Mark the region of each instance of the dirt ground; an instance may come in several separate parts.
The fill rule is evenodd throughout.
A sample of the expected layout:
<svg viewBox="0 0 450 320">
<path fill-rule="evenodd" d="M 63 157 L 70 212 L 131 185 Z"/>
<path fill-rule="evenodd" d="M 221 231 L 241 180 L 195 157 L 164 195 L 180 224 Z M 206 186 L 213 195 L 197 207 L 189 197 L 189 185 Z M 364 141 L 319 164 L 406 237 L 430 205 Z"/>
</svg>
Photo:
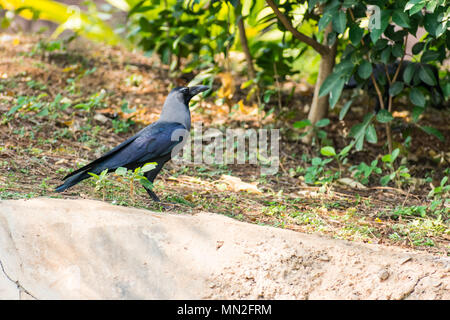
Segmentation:
<svg viewBox="0 0 450 320">
<path fill-rule="evenodd" d="M 44 196 L 71 199 L 99 199 L 117 205 L 144 208 L 156 211 L 196 213 L 205 211 L 229 216 L 241 221 L 359 242 L 411 248 L 447 257 L 450 249 L 450 235 L 448 209 L 441 216 L 424 214 L 413 210 L 430 207 L 431 201 L 427 196 L 432 187 L 437 187 L 448 171 L 450 160 L 449 110 L 431 110 L 421 119 L 422 123 L 439 129 L 447 140 L 443 142 L 411 125 L 410 114 L 400 107 L 393 113 L 400 124 L 402 119 L 407 123 L 393 127 L 396 146 L 402 148 L 403 132 L 410 132 L 412 139 L 406 162 L 413 178 L 399 186 L 393 183 L 384 187 L 380 186 L 379 177 L 370 180 L 363 190 L 335 182 L 324 189 L 304 182 L 305 169 L 311 166 L 311 158 L 319 155 L 317 146 L 308 146 L 301 143 L 298 132 L 291 127 L 294 122 L 305 118 L 311 99 L 311 86 L 289 82 L 283 85 L 283 108 L 259 123 L 252 102 L 237 103 L 248 94 L 239 85 L 246 80 L 235 76 L 235 92 L 230 103 L 217 104 L 217 96 L 201 100 L 192 109 L 192 121 L 203 121 L 204 128 L 281 128 L 280 172 L 273 176 L 261 176 L 259 167 L 252 165 L 179 165 L 168 162 L 154 186 L 163 202 L 165 209 L 149 200 L 145 191 L 136 187 L 133 195 L 121 180 L 113 177 L 106 192 L 97 191 L 91 178 L 60 195 L 52 191 L 71 170 L 96 158 L 156 119 L 166 96 L 172 87 L 187 84 L 193 75 L 172 73 L 155 58 L 145 57 L 141 52 L 130 52 L 118 47 L 111 48 L 77 39 L 66 47 L 54 49 L 48 47 L 42 37 L 5 34 L 0 34 L 0 116 L 0 171 L 0 199 L 20 199 Z M 368 108 L 362 102 L 354 106 L 343 121 L 338 120 L 337 110 L 328 115 L 331 121 L 326 130 L 332 144 L 338 151 L 350 143 L 348 132 Z M 362 152 L 352 151 L 343 167 L 348 170 L 351 166 L 381 158 L 386 152 L 382 128 L 377 127 L 379 143 L 367 145 Z M 28 101 L 12 115 L 4 116 L 18 104 L 19 98 Z M 219 76 L 214 83 L 214 89 L 221 89 L 224 76 Z M 48 106 L 48 115 L 38 116 L 41 106 Z M 63 101 L 69 104 L 66 110 L 58 110 Z M 59 95 L 62 100 L 55 106 L 51 104 Z M 127 113 L 123 107 L 125 102 L 132 112 Z M 294 98 L 288 98 L 293 86 Z M 335 163 L 330 169 L 338 170 Z"/>
</svg>

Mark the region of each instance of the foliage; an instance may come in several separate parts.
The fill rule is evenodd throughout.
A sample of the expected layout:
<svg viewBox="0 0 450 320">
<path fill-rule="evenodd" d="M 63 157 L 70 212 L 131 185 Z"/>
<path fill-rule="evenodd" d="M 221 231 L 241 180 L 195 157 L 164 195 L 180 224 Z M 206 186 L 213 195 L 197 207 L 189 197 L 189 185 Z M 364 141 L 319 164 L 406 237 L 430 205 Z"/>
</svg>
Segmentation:
<svg viewBox="0 0 450 320">
<path fill-rule="evenodd" d="M 380 174 L 382 173 L 382 169 L 377 166 L 378 165 L 378 161 L 379 160 L 375 159 L 368 166 L 364 161 L 359 164 L 359 165 L 350 167 L 350 171 L 352 171 L 356 179 L 363 184 L 366 185 L 369 183 L 370 177 L 374 175 L 375 174 Z"/>
<path fill-rule="evenodd" d="M 306 169 L 304 177 L 306 183 L 309 184 L 318 185 L 322 186 L 321 191 L 325 191 L 326 185 L 339 178 L 339 172 L 333 173 L 332 169 L 326 169 L 326 165 L 333 161 L 333 158 L 323 159 L 319 157 L 314 157 L 316 158 L 311 159 L 311 165 Z"/>
<path fill-rule="evenodd" d="M 313 133 L 314 137 L 318 138 L 321 143 L 324 144 L 328 142 L 326 139 L 327 135 L 326 131 L 322 129 L 330 124 L 330 120 L 328 118 L 324 118 L 314 124 L 313 125 L 309 119 L 305 119 L 300 121 L 295 122 L 293 125 L 294 128 L 297 129 L 303 130 L 301 136 L 305 136 L 311 133 Z"/>
<path fill-rule="evenodd" d="M 61 111 L 65 110 L 71 105 L 67 101 L 66 102 L 61 94 L 56 95 L 53 101 L 49 102 L 45 102 L 44 99 L 48 96 L 45 92 L 37 96 L 19 96 L 16 101 L 15 105 L 7 112 L 3 116 L 0 123 L 4 124 L 10 121 L 15 116 L 23 118 L 28 118 L 32 116 L 41 117 L 48 117 L 51 119 L 56 119 L 61 115 Z"/>
<path fill-rule="evenodd" d="M 112 29 L 98 17 L 94 15 L 84 13 L 76 6 L 69 6 L 56 1 L 46 0 L 0 0 L 0 7 L 19 15 L 27 19 L 35 19 L 39 18 L 44 20 L 48 20 L 60 24 L 54 33 L 52 37 L 55 38 L 65 30 L 69 29 L 82 35 L 94 40 L 103 41 L 112 44 L 124 43 L 124 40 L 119 37 Z M 9 16 L 6 15 L 1 24 L 3 28 L 9 26 Z"/>
<path fill-rule="evenodd" d="M 106 195 L 106 189 L 109 185 L 110 184 L 106 177 L 107 173 L 108 173 L 108 169 L 105 169 L 98 175 L 94 173 L 90 172 L 87 173 L 94 179 L 95 183 L 95 191 L 102 191 L 102 196 L 104 202 Z"/>
<path fill-rule="evenodd" d="M 158 165 L 154 162 L 148 163 L 141 167 L 137 167 L 137 168 L 133 170 L 129 170 L 123 167 L 120 167 L 115 170 L 115 174 L 123 178 L 125 182 L 129 187 L 129 194 L 134 203 L 134 182 L 139 182 L 143 186 L 148 189 L 152 189 L 153 187 L 152 183 L 145 177 L 145 173 L 154 169 Z"/>
<path fill-rule="evenodd" d="M 408 182 L 411 177 L 409 173 L 409 169 L 405 165 L 401 165 L 395 170 L 394 163 L 398 156 L 401 151 L 397 148 L 390 154 L 383 156 L 381 160 L 382 160 L 383 164 L 387 169 L 391 171 L 391 173 L 382 177 L 380 180 L 381 185 L 386 186 L 390 181 L 395 180 L 398 187 L 400 188 L 403 182 Z"/>
</svg>

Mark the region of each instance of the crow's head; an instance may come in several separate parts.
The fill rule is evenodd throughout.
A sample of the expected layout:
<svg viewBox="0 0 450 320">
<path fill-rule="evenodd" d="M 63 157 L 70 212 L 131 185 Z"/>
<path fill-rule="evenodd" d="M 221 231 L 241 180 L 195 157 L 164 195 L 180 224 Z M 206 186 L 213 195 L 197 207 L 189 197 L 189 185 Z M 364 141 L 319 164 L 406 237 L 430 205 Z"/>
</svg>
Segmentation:
<svg viewBox="0 0 450 320">
<path fill-rule="evenodd" d="M 209 86 L 199 85 L 198 86 L 186 87 L 177 87 L 173 89 L 170 93 L 170 95 L 173 95 L 178 99 L 176 100 L 183 101 L 187 106 L 191 98 L 200 93 L 209 89 Z"/>
</svg>

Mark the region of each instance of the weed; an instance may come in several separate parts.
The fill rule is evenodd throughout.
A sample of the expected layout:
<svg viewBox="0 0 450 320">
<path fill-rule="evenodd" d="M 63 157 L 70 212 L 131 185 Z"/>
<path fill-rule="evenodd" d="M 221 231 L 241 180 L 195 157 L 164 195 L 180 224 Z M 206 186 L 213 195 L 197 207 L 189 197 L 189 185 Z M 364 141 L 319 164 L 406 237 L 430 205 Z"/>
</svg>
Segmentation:
<svg viewBox="0 0 450 320">
<path fill-rule="evenodd" d="M 106 195 L 106 186 L 107 188 L 110 184 L 110 183 L 106 177 L 107 173 L 108 173 L 108 169 L 105 169 L 98 175 L 91 172 L 88 172 L 88 174 L 94 178 L 95 184 L 95 191 L 101 191 L 102 193 L 102 198 L 104 202 Z"/>
<path fill-rule="evenodd" d="M 450 184 L 447 184 L 448 180 L 448 176 L 444 176 L 441 181 L 439 186 L 437 187 L 432 188 L 428 195 L 428 198 L 432 198 L 437 199 L 445 198 L 449 199 L 450 191 Z M 448 171 L 449 169 L 445 170 Z"/>
<path fill-rule="evenodd" d="M 139 87 L 143 80 L 143 79 L 142 75 L 137 74 L 133 74 L 131 75 L 125 79 L 125 82 L 127 86 L 132 87 L 132 86 Z"/>
<path fill-rule="evenodd" d="M 126 182 L 129 186 L 129 195 L 134 203 L 134 182 L 138 182 L 146 188 L 151 189 L 153 188 L 153 184 L 144 176 L 145 173 L 154 169 L 158 165 L 154 162 L 151 163 L 148 163 L 141 167 L 139 167 L 133 170 L 129 170 L 123 167 L 120 167 L 115 170 L 115 173 L 125 179 Z"/>
<path fill-rule="evenodd" d="M 377 166 L 378 165 L 378 161 L 379 160 L 375 159 L 368 166 L 365 162 L 361 162 L 357 167 L 356 165 L 352 166 L 351 166 L 349 170 L 352 171 L 353 175 L 357 180 L 363 184 L 367 185 L 369 182 L 371 176 L 375 174 L 380 174 L 382 173 L 382 169 Z"/>
<path fill-rule="evenodd" d="M 307 168 L 304 177 L 306 183 L 311 184 L 320 185 L 324 187 L 329 184 L 334 180 L 339 178 L 339 172 L 333 173 L 333 171 L 329 169 L 326 169 L 326 165 L 332 161 L 333 161 L 333 158 L 323 159 L 319 158 L 321 157 L 316 157 L 311 160 L 311 166 Z M 323 187 L 320 191 L 326 191 Z"/>
<path fill-rule="evenodd" d="M 388 154 L 382 157 L 382 161 L 385 168 L 391 171 L 391 173 L 382 177 L 380 180 L 381 185 L 386 186 L 390 181 L 395 180 L 398 188 L 400 188 L 402 184 L 410 181 L 411 177 L 409 173 L 409 169 L 405 166 L 401 165 L 395 170 L 394 163 L 399 154 L 400 150 L 401 149 L 397 148 L 391 153 L 393 154 Z"/>
<path fill-rule="evenodd" d="M 83 103 L 79 103 L 74 106 L 75 109 L 81 109 L 88 112 L 92 112 L 94 108 L 102 108 L 106 107 L 104 100 L 106 94 L 104 90 L 101 90 L 101 91 L 92 95 L 91 96 L 88 101 L 87 101 Z"/>
<path fill-rule="evenodd" d="M 127 133 L 134 124 L 135 126 L 135 122 L 129 118 L 125 120 L 119 119 L 113 119 L 112 122 L 113 128 L 115 133 Z"/>
</svg>

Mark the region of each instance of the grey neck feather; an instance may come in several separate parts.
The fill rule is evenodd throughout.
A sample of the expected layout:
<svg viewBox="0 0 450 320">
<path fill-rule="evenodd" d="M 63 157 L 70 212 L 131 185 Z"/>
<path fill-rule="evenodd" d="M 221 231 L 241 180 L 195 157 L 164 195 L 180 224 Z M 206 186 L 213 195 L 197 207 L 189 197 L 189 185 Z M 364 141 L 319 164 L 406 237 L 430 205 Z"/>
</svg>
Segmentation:
<svg viewBox="0 0 450 320">
<path fill-rule="evenodd" d="M 189 131 L 191 127 L 191 117 L 190 113 L 189 106 L 185 104 L 185 102 L 180 100 L 176 95 L 169 94 L 163 106 L 162 111 L 160 115 L 159 121 L 163 121 L 179 123 L 183 125 Z"/>
</svg>

